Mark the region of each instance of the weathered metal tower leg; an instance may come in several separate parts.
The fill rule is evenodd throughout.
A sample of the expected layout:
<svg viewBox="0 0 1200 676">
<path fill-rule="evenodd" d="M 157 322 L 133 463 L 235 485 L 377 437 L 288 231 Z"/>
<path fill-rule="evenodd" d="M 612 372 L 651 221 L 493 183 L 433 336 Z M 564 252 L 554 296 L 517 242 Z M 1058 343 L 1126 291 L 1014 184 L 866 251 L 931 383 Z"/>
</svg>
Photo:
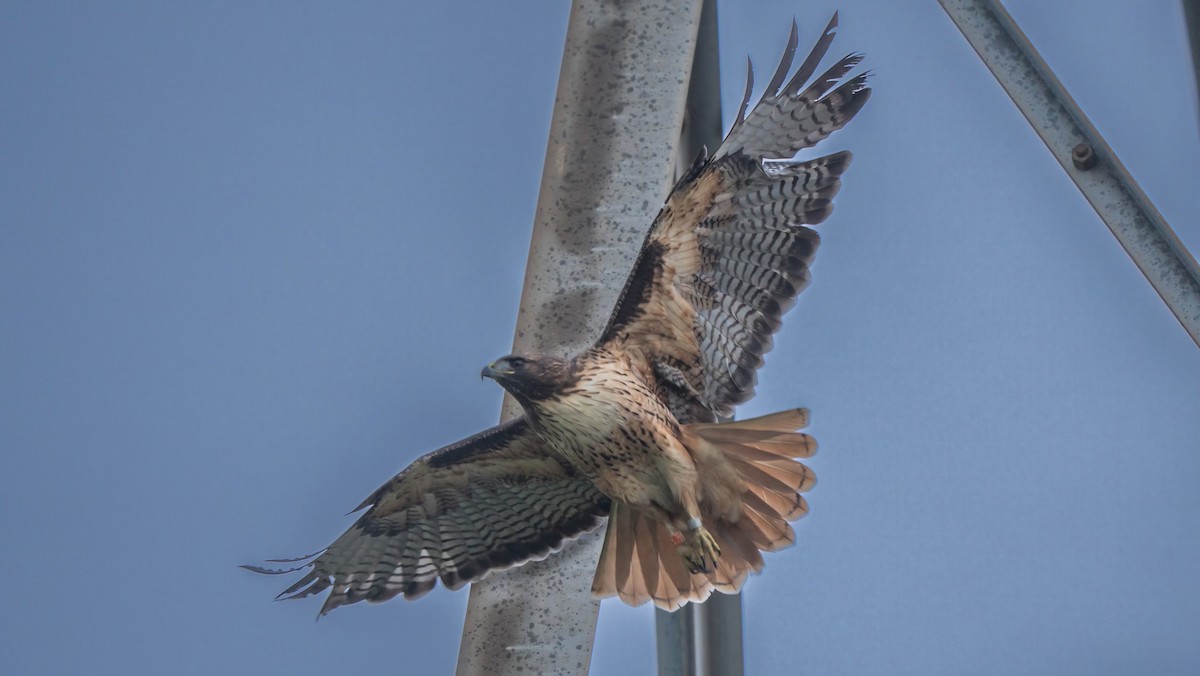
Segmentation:
<svg viewBox="0 0 1200 676">
<path fill-rule="evenodd" d="M 568 354 L 590 345 L 603 328 L 646 233 L 671 184 L 702 0 L 644 0 L 637 2 L 576 0 L 572 7 L 513 349 Z M 571 544 L 557 555 L 487 579 L 472 586 L 457 668 L 459 675 L 528 674 L 586 674 L 589 667 L 598 607 L 589 592 L 601 540 L 593 536 Z M 508 401 L 503 416 L 513 416 L 516 408 Z"/>
<path fill-rule="evenodd" d="M 703 604 L 686 606 L 673 614 L 656 610 L 656 636 L 658 676 L 741 676 L 744 671 L 741 595 L 714 594 Z M 721 117 L 717 19 L 716 0 L 704 0 L 687 102 L 687 111 L 676 158 L 679 172 L 684 171 L 704 146 L 711 152 L 716 150 L 722 139 L 723 127 Z"/>
</svg>

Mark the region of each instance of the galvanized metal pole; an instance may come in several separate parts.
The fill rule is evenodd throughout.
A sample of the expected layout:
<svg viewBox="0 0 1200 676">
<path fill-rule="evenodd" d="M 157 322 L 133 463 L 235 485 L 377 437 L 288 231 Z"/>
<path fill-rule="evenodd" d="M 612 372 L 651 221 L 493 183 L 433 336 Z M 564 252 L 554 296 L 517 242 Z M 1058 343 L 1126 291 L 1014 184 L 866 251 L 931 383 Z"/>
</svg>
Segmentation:
<svg viewBox="0 0 1200 676">
<path fill-rule="evenodd" d="M 572 5 L 514 345 L 514 350 L 535 350 L 564 355 L 589 346 L 601 332 L 647 231 L 671 184 L 674 152 L 681 127 L 701 5 L 700 0 L 643 0 L 636 2 L 577 0 Z M 589 668 L 598 606 L 589 591 L 601 540 L 595 535 L 569 544 L 558 554 L 472 585 L 457 668 L 459 675 L 528 674 L 586 674 Z M 507 401 L 503 417 L 515 415 L 517 407 Z"/>
<path fill-rule="evenodd" d="M 656 610 L 656 650 L 659 676 L 741 676 L 744 671 L 741 595 L 713 594 L 705 604 L 687 606 L 673 613 Z M 722 139 L 716 0 L 705 0 L 701 18 L 689 88 L 684 126 L 676 155 L 677 174 L 686 169 L 703 147 L 715 152 Z"/>
<path fill-rule="evenodd" d="M 943 7 L 1087 199 L 1193 339 L 1200 346 L 1200 267 L 1179 239 L 1009 15 L 997 0 L 939 0 Z"/>
</svg>

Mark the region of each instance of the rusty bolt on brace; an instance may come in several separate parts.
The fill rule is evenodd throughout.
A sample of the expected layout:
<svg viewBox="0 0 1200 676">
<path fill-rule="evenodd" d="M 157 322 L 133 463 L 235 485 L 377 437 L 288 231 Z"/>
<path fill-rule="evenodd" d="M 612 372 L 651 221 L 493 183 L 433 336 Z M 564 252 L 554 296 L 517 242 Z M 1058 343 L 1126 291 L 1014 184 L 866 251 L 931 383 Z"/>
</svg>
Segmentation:
<svg viewBox="0 0 1200 676">
<path fill-rule="evenodd" d="M 1086 171 L 1094 167 L 1097 162 L 1097 156 L 1090 144 L 1086 143 L 1081 143 L 1072 148 L 1071 157 L 1074 166 L 1081 171 Z"/>
</svg>

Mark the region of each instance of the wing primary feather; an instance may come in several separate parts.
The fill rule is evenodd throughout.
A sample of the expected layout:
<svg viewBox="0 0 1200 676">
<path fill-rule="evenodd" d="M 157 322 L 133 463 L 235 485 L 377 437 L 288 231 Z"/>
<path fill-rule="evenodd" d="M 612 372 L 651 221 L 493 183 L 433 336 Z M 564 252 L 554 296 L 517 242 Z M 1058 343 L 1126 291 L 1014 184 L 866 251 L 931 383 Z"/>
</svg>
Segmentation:
<svg viewBox="0 0 1200 676">
<path fill-rule="evenodd" d="M 834 91 L 834 95 L 844 96 L 846 100 L 839 110 L 840 124 L 843 125 L 856 115 L 869 99 L 871 90 L 867 85 L 872 74 L 868 72 L 859 75 L 847 81 Z"/>
<path fill-rule="evenodd" d="M 290 573 L 302 570 L 308 567 L 309 564 L 283 569 L 268 568 L 250 564 L 240 564 L 238 567 L 260 574 L 271 575 L 277 575 Z"/>
<path fill-rule="evenodd" d="M 743 98 L 738 110 L 738 114 L 732 128 L 737 128 L 744 122 L 746 112 L 748 108 L 753 87 L 754 76 L 753 75 L 753 65 L 751 60 L 748 55 L 747 60 L 747 69 L 746 84 Z"/>
<path fill-rule="evenodd" d="M 297 557 L 287 558 L 267 559 L 266 562 L 275 563 L 290 563 L 308 560 L 313 558 L 323 553 L 327 549 L 321 549 L 316 552 Z"/>
<path fill-rule="evenodd" d="M 823 59 L 835 37 L 838 25 L 838 14 L 836 11 L 813 49 L 785 87 L 783 93 L 792 97 L 799 91 L 812 75 L 820 61 Z"/>
<path fill-rule="evenodd" d="M 793 18 L 788 42 L 776 71 L 765 90 L 760 101 L 775 96 L 779 93 L 779 89 L 791 67 L 798 44 L 798 26 Z"/>
<path fill-rule="evenodd" d="M 598 527 L 610 504 L 588 480 L 575 473 L 546 448 L 522 418 L 424 455 L 376 491 L 361 506 L 370 508 L 329 547 L 315 555 L 276 560 L 271 563 L 304 563 L 296 568 L 279 571 L 249 564 L 243 568 L 268 575 L 308 570 L 277 598 L 301 598 L 329 590 L 321 614 L 357 601 L 379 602 L 401 595 L 412 600 L 428 592 L 439 580 L 453 589 L 495 571 L 544 557 L 562 546 L 562 541 Z"/>
<path fill-rule="evenodd" d="M 865 56 L 860 53 L 853 53 L 844 57 L 821 75 L 803 92 L 803 97 L 814 101 L 822 97 L 836 84 L 840 81 L 842 77 L 860 63 Z M 850 84 L 853 80 L 846 83 Z"/>
</svg>

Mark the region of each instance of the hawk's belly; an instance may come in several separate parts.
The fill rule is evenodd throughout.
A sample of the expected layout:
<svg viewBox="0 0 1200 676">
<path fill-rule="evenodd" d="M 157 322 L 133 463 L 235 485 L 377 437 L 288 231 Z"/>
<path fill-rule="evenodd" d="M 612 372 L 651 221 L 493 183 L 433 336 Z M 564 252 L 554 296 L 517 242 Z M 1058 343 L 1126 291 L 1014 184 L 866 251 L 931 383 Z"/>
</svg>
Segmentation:
<svg viewBox="0 0 1200 676">
<path fill-rule="evenodd" d="M 664 475 L 665 463 L 671 462 L 663 448 L 679 445 L 676 436 L 677 422 L 655 394 L 636 377 L 608 372 L 580 380 L 579 385 L 556 399 L 539 403 L 534 427 L 545 440 L 609 497 L 636 505 L 654 502 L 665 507 L 675 502 Z"/>
</svg>

